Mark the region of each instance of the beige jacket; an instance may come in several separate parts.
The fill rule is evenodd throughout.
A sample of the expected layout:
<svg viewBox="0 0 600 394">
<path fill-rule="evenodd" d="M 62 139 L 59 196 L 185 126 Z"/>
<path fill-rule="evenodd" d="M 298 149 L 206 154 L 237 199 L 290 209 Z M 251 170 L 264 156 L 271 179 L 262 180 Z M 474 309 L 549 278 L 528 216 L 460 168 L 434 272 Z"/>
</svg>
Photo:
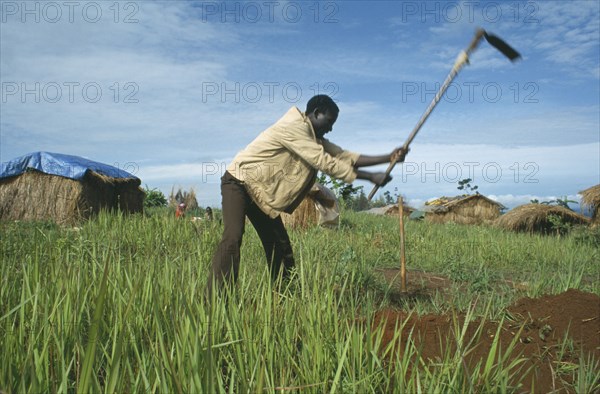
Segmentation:
<svg viewBox="0 0 600 394">
<path fill-rule="evenodd" d="M 315 182 L 317 170 L 348 183 L 352 183 L 357 175 L 354 166 L 360 154 L 346 151 L 325 139 L 318 140 L 309 119 L 296 107 L 292 107 L 282 118 L 264 131 L 242 151 L 238 153 L 226 170 L 244 183 L 250 196 L 263 212 L 275 219 L 281 212 L 291 213 L 299 204 Z"/>
</svg>

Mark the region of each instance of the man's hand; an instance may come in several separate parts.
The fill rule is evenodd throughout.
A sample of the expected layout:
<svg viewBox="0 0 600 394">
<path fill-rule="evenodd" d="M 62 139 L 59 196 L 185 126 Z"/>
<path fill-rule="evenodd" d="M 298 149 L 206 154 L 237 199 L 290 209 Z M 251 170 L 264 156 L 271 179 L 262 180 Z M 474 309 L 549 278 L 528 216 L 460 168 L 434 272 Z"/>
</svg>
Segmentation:
<svg viewBox="0 0 600 394">
<path fill-rule="evenodd" d="M 381 187 L 384 186 L 392 180 L 392 179 L 391 175 L 387 175 L 387 177 L 385 172 L 379 172 L 377 173 L 372 173 L 371 176 L 370 181 L 375 184 Z"/>
<path fill-rule="evenodd" d="M 404 150 L 402 147 L 393 150 L 392 153 L 377 156 L 361 155 L 359 157 L 354 165 L 355 168 L 359 168 L 369 166 L 387 163 L 392 162 L 395 158 L 395 162 L 403 162 L 407 153 L 408 153 L 409 149 Z"/>
<path fill-rule="evenodd" d="M 407 148 L 405 151 L 402 146 L 398 148 L 394 149 L 390 155 L 390 162 L 404 162 L 406 155 L 406 154 L 411 150 Z"/>
<path fill-rule="evenodd" d="M 369 172 L 361 170 L 357 170 L 357 179 L 367 180 L 379 186 L 383 186 L 392 180 L 392 177 L 384 172 Z"/>
</svg>

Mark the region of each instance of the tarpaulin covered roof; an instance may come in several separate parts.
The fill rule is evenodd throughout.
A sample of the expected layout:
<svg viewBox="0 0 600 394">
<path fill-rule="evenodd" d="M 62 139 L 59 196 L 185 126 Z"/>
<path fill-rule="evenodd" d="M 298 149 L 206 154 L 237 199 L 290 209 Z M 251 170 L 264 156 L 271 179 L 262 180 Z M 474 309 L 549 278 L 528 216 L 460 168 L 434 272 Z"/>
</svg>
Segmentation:
<svg viewBox="0 0 600 394">
<path fill-rule="evenodd" d="M 76 156 L 56 153 L 44 152 L 35 152 L 14 159 L 10 161 L 2 163 L 0 169 L 0 179 L 19 175 L 30 169 L 33 169 L 45 173 L 64 177 L 76 180 L 82 179 L 87 171 L 90 170 L 102 175 L 114 178 L 125 178 L 138 179 L 137 177 L 119 168 L 80 157 Z"/>
</svg>

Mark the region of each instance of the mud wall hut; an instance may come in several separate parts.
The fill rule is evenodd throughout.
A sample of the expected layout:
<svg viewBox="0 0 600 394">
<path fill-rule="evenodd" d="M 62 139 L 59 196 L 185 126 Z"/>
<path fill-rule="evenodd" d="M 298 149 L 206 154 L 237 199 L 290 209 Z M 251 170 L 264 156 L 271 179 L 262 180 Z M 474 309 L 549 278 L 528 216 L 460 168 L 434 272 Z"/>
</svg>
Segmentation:
<svg viewBox="0 0 600 394">
<path fill-rule="evenodd" d="M 460 224 L 474 224 L 491 223 L 499 217 L 503 209 L 507 209 L 503 205 L 480 194 L 466 195 L 454 197 L 442 197 L 432 201 L 427 202 L 424 210 L 427 212 L 424 220 L 434 223 L 454 222 Z"/>
<path fill-rule="evenodd" d="M 72 224 L 88 218 L 102 210 L 117 210 L 127 213 L 143 212 L 144 193 L 140 186 L 140 179 L 121 169 L 75 156 L 45 152 L 35 152 L 4 163 L 0 168 L 0 220 L 52 220 L 59 224 Z"/>
</svg>

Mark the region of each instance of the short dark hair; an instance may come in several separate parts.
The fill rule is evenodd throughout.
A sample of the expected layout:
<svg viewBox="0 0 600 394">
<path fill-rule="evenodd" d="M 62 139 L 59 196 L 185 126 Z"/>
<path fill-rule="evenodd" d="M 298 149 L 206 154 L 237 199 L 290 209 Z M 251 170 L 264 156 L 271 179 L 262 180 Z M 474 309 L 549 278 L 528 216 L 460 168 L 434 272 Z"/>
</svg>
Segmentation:
<svg viewBox="0 0 600 394">
<path fill-rule="evenodd" d="M 317 108 L 321 109 L 325 112 L 331 112 L 335 114 L 339 114 L 339 108 L 332 98 L 326 95 L 320 94 L 322 95 L 316 95 L 311 98 L 307 103 L 306 112 L 308 114 L 312 112 Z"/>
</svg>

